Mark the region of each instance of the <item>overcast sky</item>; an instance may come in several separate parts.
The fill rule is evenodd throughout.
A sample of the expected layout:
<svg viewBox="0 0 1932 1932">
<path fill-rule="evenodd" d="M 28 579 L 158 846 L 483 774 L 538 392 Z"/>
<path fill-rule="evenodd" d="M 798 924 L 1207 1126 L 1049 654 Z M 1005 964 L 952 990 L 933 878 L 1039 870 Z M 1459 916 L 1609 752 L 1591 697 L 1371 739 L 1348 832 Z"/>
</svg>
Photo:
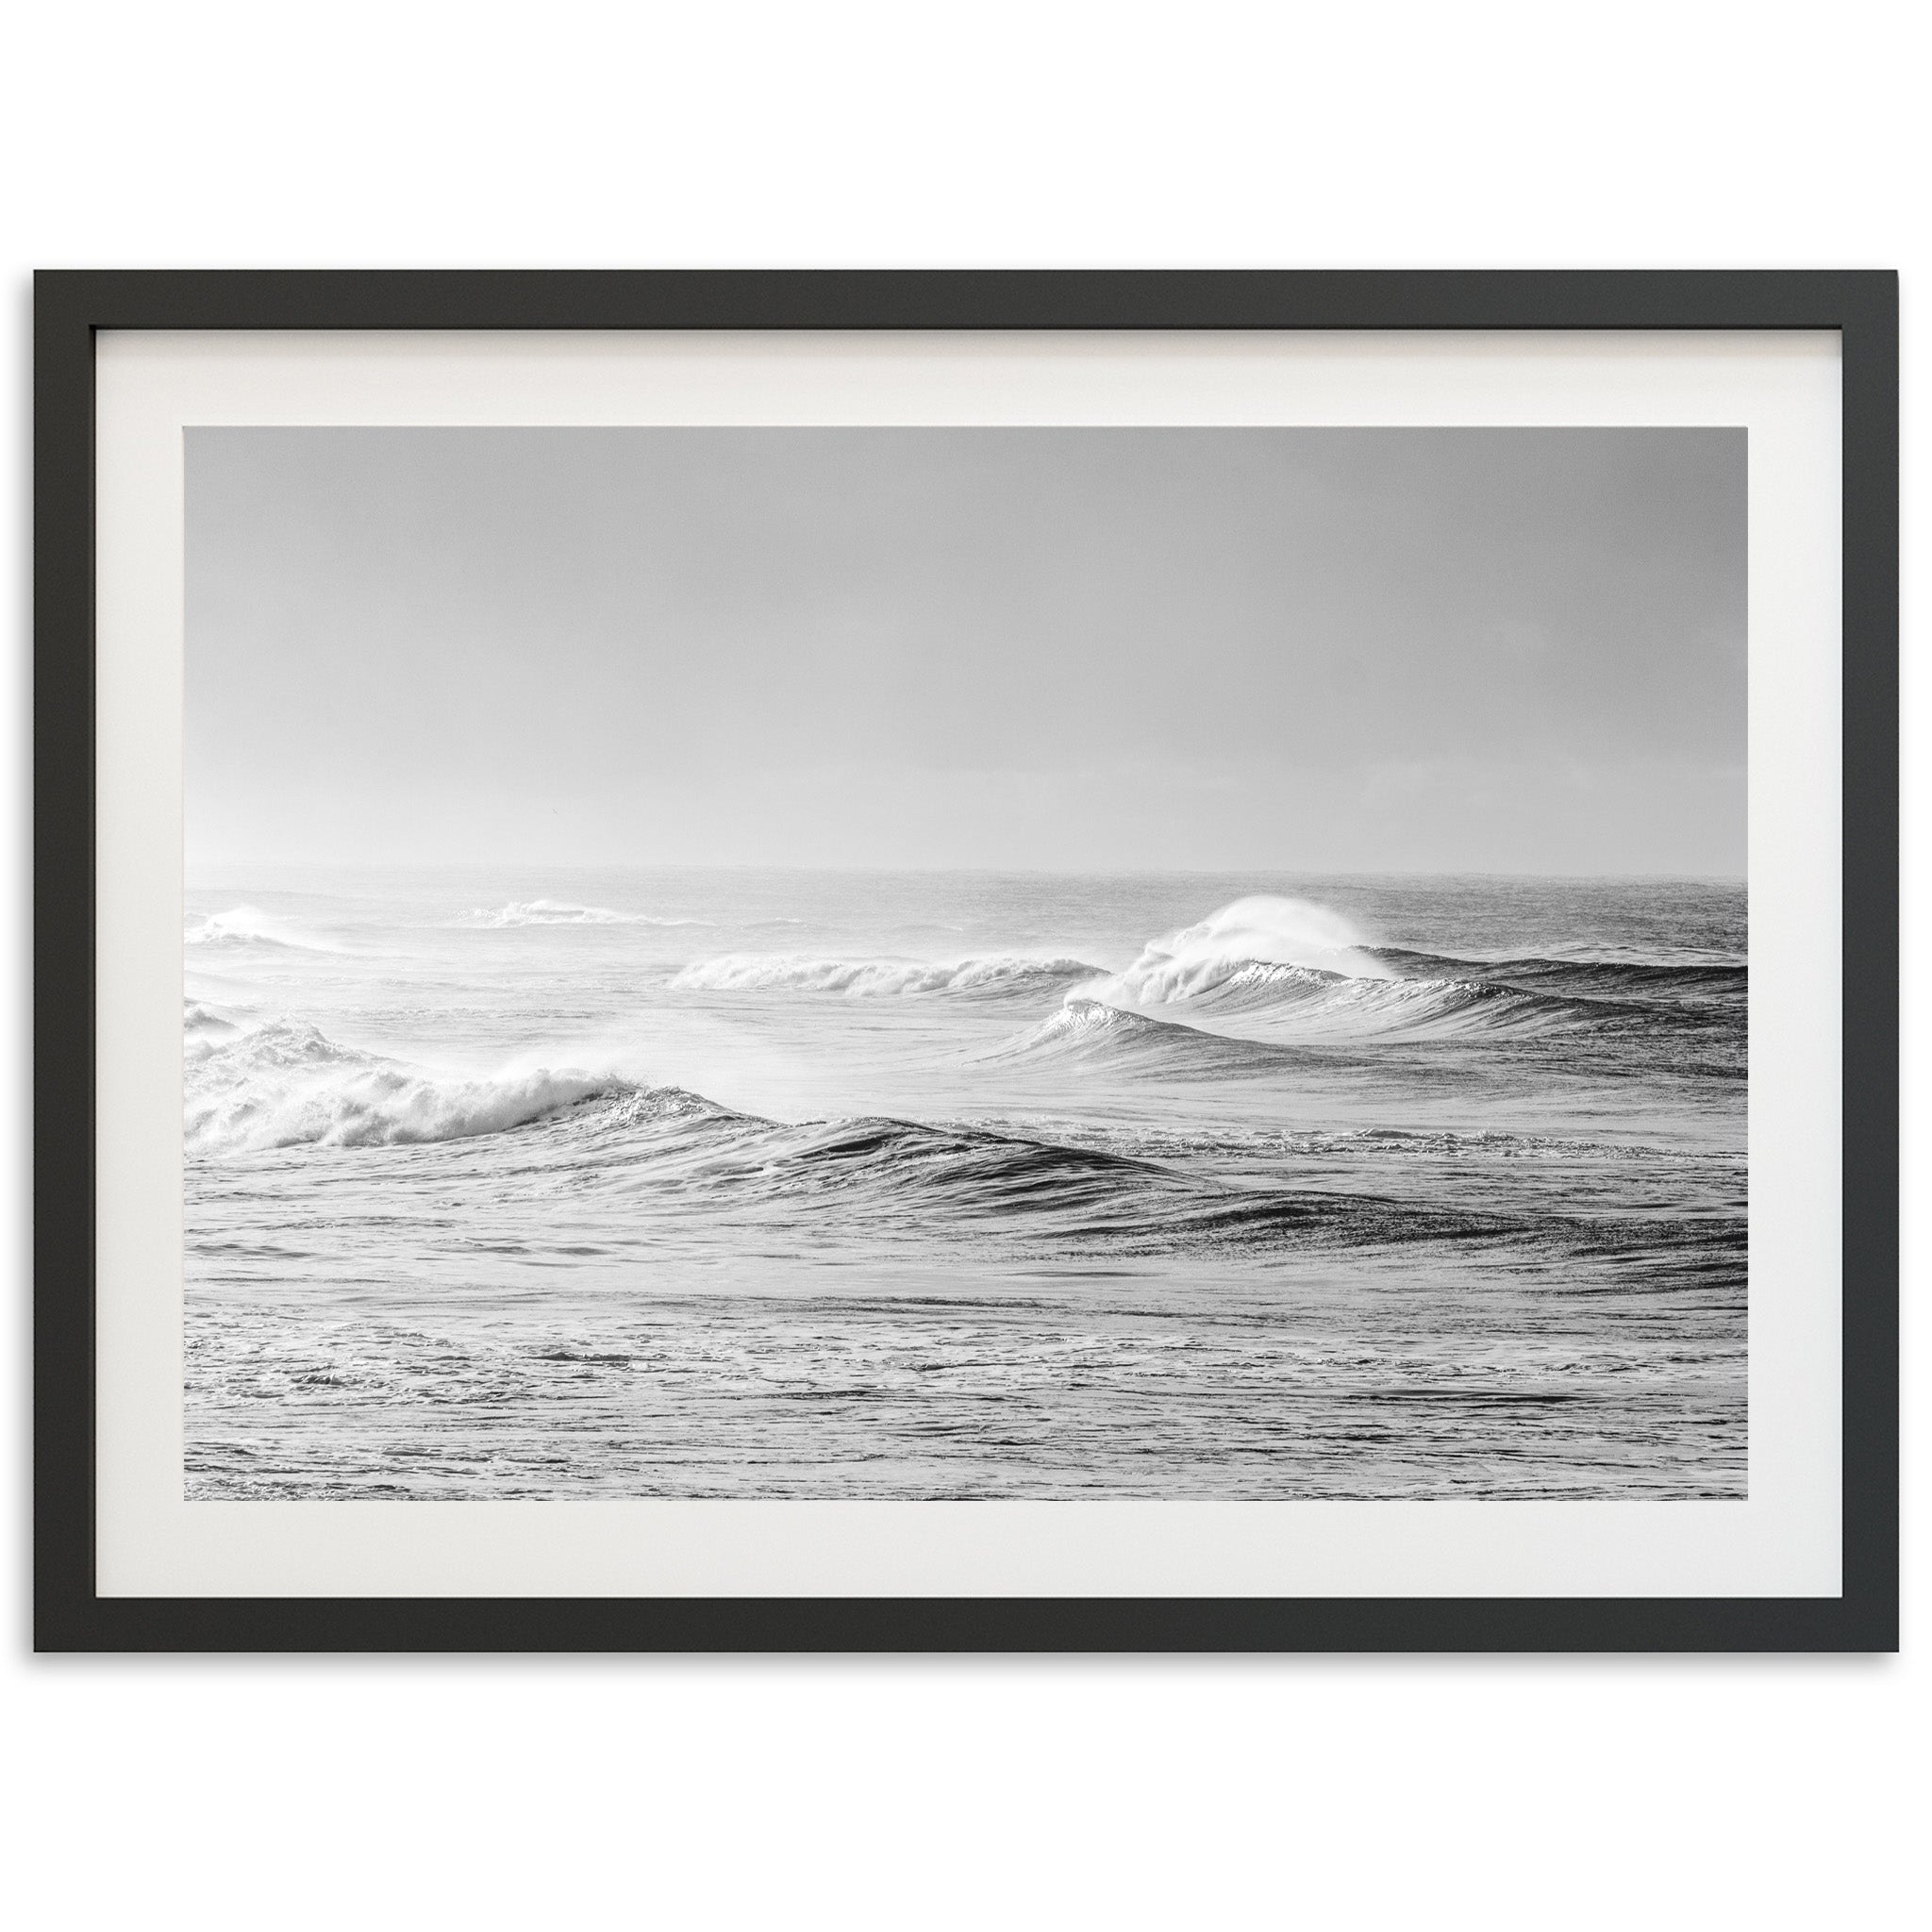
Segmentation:
<svg viewBox="0 0 1932 1932">
<path fill-rule="evenodd" d="M 1745 452 L 1741 429 L 198 429 L 188 431 L 188 801 L 191 864 L 282 858 L 1259 870 L 1742 873 L 1744 859 Z"/>
</svg>

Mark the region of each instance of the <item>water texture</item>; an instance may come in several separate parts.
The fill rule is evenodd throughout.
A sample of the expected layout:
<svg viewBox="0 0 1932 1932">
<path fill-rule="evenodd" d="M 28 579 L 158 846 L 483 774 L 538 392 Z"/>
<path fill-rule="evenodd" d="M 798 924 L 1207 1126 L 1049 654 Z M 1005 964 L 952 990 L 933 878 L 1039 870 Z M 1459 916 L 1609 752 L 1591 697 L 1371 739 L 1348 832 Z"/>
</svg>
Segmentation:
<svg viewBox="0 0 1932 1932">
<path fill-rule="evenodd" d="M 184 924 L 187 1477 L 190 1497 L 1497 1498 L 1742 1496 L 1746 1472 L 1746 956 L 1743 886 L 1705 881 L 682 871 L 618 873 L 315 872 L 197 880 Z"/>
</svg>

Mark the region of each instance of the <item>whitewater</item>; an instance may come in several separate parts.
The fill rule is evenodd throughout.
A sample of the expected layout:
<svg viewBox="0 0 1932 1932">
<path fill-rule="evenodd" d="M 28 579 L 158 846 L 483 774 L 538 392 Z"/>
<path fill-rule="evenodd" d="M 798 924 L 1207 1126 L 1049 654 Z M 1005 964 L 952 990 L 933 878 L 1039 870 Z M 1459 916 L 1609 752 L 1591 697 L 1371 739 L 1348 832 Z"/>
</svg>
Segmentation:
<svg viewBox="0 0 1932 1932">
<path fill-rule="evenodd" d="M 758 872 L 268 870 L 192 879 L 182 922 L 187 1494 L 195 1497 L 1448 1498 L 1743 1496 L 1746 1464 L 1748 972 L 1743 886 L 1727 881 Z"/>
</svg>

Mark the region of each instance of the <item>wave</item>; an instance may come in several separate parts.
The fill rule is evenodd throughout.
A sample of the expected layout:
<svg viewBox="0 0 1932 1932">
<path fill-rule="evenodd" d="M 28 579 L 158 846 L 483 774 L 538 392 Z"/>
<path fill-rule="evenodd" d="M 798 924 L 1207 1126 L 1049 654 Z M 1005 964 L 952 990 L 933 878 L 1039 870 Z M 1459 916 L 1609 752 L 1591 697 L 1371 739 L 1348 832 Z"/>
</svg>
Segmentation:
<svg viewBox="0 0 1932 1932">
<path fill-rule="evenodd" d="M 307 1022 L 278 1019 L 227 1037 L 191 1031 L 185 1050 L 184 1131 L 186 1151 L 192 1156 L 246 1153 L 301 1145 L 349 1147 L 394 1146 L 467 1139 L 522 1126 L 591 1100 L 647 1094 L 653 1091 L 615 1074 L 544 1069 L 489 1077 L 442 1076 L 336 1041 Z"/>
<path fill-rule="evenodd" d="M 1357 930 L 1339 913 L 1312 902 L 1272 895 L 1251 895 L 1226 906 L 1197 924 L 1146 944 L 1139 958 L 1121 974 L 1104 976 L 1081 992 L 1137 1004 L 1161 1003 L 1191 998 L 1220 984 L 1232 974 L 1257 966 L 1311 970 L 1335 976 L 1391 977 L 1364 944 Z"/>
<path fill-rule="evenodd" d="M 1315 998 L 1355 982 L 1340 972 L 1252 960 L 1227 960 L 1193 971 L 1184 980 L 1163 975 L 1118 975 L 1091 987 L 1074 988 L 1071 997 L 1122 1000 L 1131 1004 L 1153 1004 L 1242 1011 L 1263 1010 Z"/>
<path fill-rule="evenodd" d="M 1716 1268 L 1735 1268 L 1742 1223 L 1619 1224 L 1573 1217 L 1511 1215 L 1355 1191 L 1181 1171 L 1131 1147 L 1068 1144 L 1032 1129 L 865 1116 L 787 1124 L 736 1111 L 680 1089 L 651 1086 L 615 1074 L 547 1069 L 479 1078 L 442 1076 L 346 1045 L 304 1021 L 281 1020 L 209 1041 L 189 1063 L 184 1127 L 188 1153 L 200 1159 L 301 1147 L 384 1151 L 474 1140 L 500 1145 L 514 1132 L 519 1186 L 577 1188 L 591 1184 L 633 1199 L 640 1230 L 689 1214 L 708 1233 L 732 1224 L 767 1229 L 788 1242 L 970 1243 L 1049 1256 L 1127 1256 L 1424 1242 L 1480 1243 L 1487 1251 L 1708 1246 Z M 1269 1054 L 1268 1048 L 1101 1008 L 1089 1022 L 1100 1038 L 1187 1055 Z M 1047 1024 L 1061 1035 L 1081 1030 L 1065 1009 Z"/>
<path fill-rule="evenodd" d="M 1139 1011 L 1150 1006 L 1180 1008 L 1208 1020 L 1262 1020 L 1270 1036 L 1357 1038 L 1391 1035 L 1448 1039 L 1474 1035 L 1524 1035 L 1640 1028 L 1673 1011 L 1697 1024 L 1697 1015 L 1608 997 L 1613 991 L 1656 991 L 1662 974 L 1690 974 L 1707 991 L 1741 985 L 1741 968 L 1705 966 L 1647 969 L 1629 962 L 1532 960 L 1479 962 L 1390 947 L 1330 948 L 1323 957 L 1331 963 L 1252 957 L 1223 948 L 1253 935 L 1252 924 L 1229 916 L 1250 901 L 1236 906 L 1175 938 L 1151 943 L 1130 968 L 1068 989 L 1067 1007 Z M 1080 1024 L 1090 1030 L 1099 1023 L 1088 1012 Z M 1211 944 L 1190 936 L 1211 933 Z M 1371 971 L 1346 970 L 1363 962 Z"/>
<path fill-rule="evenodd" d="M 1068 995 L 1069 1006 L 1149 997 L 1209 1017 L 1262 1024 L 1268 1033 L 1300 1039 L 1402 1036 L 1444 1039 L 1474 1035 L 1524 1035 L 1640 1028 L 1657 1019 L 1655 1009 L 1600 999 L 1579 999 L 1476 979 L 1357 978 L 1310 968 L 1232 961 L 1220 974 L 1195 974 L 1186 987 L 1133 987 L 1118 980 L 1076 987 Z"/>
<path fill-rule="evenodd" d="M 1291 1049 L 1152 1018 L 1097 1001 L 1070 995 L 1061 1008 L 1031 1030 L 985 1057 L 990 1059 L 1131 1071 L 1192 1080 L 1265 1074 L 1300 1062 Z"/>
<path fill-rule="evenodd" d="M 934 964 L 882 958 L 844 959 L 789 955 L 729 955 L 686 966 L 670 984 L 683 990 L 743 991 L 779 989 L 860 997 L 900 996 L 947 992 L 990 995 L 1052 995 L 1074 982 L 1093 978 L 1100 969 L 1075 958 L 1042 959 L 1003 955 Z"/>
<path fill-rule="evenodd" d="M 1405 977 L 1455 978 L 1524 985 L 1586 998 L 1608 996 L 1644 998 L 1741 997 L 1748 993 L 1748 967 L 1739 963 L 1537 956 L 1474 960 L 1391 947 L 1370 948 L 1376 958 Z"/>
<path fill-rule="evenodd" d="M 286 924 L 252 907 L 241 906 L 208 917 L 183 930 L 185 946 L 226 949 L 259 948 L 310 952 L 325 952 L 337 950 L 306 935 L 299 935 Z"/>
<path fill-rule="evenodd" d="M 1028 1119 L 990 1116 L 974 1117 L 971 1124 L 1000 1133 L 1049 1132 L 1073 1144 L 1147 1160 L 1234 1162 L 1238 1167 L 1291 1159 L 1392 1160 L 1473 1158 L 1477 1160 L 1569 1161 L 1608 1158 L 1664 1163 L 1687 1158 L 1684 1151 L 1641 1141 L 1491 1129 L 1369 1127 L 1341 1128 L 1140 1124 L 1124 1120 L 1059 1119 L 1047 1115 Z"/>
<path fill-rule="evenodd" d="M 665 928 L 711 925 L 711 921 L 666 918 L 544 899 L 538 899 L 495 908 L 475 908 L 464 916 L 464 924 L 492 929 L 552 925 L 641 925 Z"/>
<path fill-rule="evenodd" d="M 1563 999 L 1524 990 L 1470 982 L 1359 980 L 1291 968 L 1256 967 L 1235 974 L 1191 1005 L 1206 1016 L 1237 1012 L 1246 1024 L 1263 1019 L 1268 1038 L 1211 1030 L 1090 998 L 1077 987 L 1051 1017 L 986 1058 L 994 1059 L 1121 1069 L 1181 1079 L 1259 1077 L 1306 1067 L 1303 1043 L 1373 1037 L 1428 1039 L 1521 1037 L 1643 1029 L 1656 1019 L 1648 1009 Z"/>
<path fill-rule="evenodd" d="M 937 1220 L 994 1240 L 1004 1234 L 1029 1241 L 1121 1253 L 1167 1253 L 1214 1247 L 1489 1237 L 1508 1225 L 1494 1217 L 1442 1213 L 1374 1197 L 1299 1190 L 1254 1190 L 1175 1172 L 1156 1163 L 1018 1135 L 879 1118 L 841 1120 L 776 1130 L 740 1146 L 709 1168 L 712 1181 L 747 1187 L 767 1202 L 808 1203 L 837 1197 L 842 1225 L 904 1231 L 908 1206 L 918 1210 L 928 1232 Z"/>
<path fill-rule="evenodd" d="M 1069 988 L 1068 1004 L 1097 1001 L 1124 1009 L 1177 1006 L 1210 1017 L 1264 1016 L 1270 1032 L 1343 1036 L 1398 1034 L 1448 1038 L 1470 1034 L 1524 1034 L 1639 1027 L 1663 1019 L 1693 1026 L 1723 1023 L 1724 1010 L 1740 1006 L 1748 990 L 1748 969 L 1733 958 L 1641 958 L 1557 955 L 1482 960 L 1370 943 L 1341 916 L 1312 902 L 1257 896 L 1234 902 L 1194 925 L 1147 944 L 1130 967 Z"/>
<path fill-rule="evenodd" d="M 551 1070 L 485 1078 L 441 1077 L 338 1041 L 307 1022 L 281 1019 L 205 1045 L 187 1070 L 186 1151 L 201 1158 L 301 1147 L 385 1150 L 530 1131 L 519 1154 L 581 1182 L 591 1174 L 639 1198 L 641 1212 L 694 1210 L 714 1225 L 718 1217 L 824 1219 L 816 1237 L 1021 1242 L 1048 1250 L 1153 1254 L 1205 1248 L 1493 1236 L 1509 1225 L 1491 1216 L 1451 1214 L 1383 1199 L 1309 1190 L 1257 1189 L 1175 1171 L 1143 1158 L 977 1126 L 865 1116 L 789 1124 L 734 1111 L 679 1089 L 649 1087 L 616 1075 Z"/>
<path fill-rule="evenodd" d="M 192 1050 L 202 1051 L 221 1040 L 232 1037 L 242 1030 L 238 1023 L 213 1006 L 185 998 L 183 1004 L 184 1041 Z"/>
<path fill-rule="evenodd" d="M 689 1096 L 693 1111 L 647 1121 L 645 1133 L 608 1134 L 620 1111 L 592 1112 L 540 1131 L 600 1136 L 606 1167 L 630 1159 L 629 1184 L 644 1208 L 696 1209 L 714 1224 L 718 1217 L 781 1218 L 816 1238 L 884 1242 L 964 1241 L 1050 1253 L 1169 1254 L 1207 1249 L 1521 1237 L 1524 1224 L 1493 1215 L 1446 1211 L 1374 1196 L 1311 1189 L 1260 1188 L 1177 1171 L 1146 1159 L 974 1124 L 929 1124 L 891 1117 L 852 1117 L 786 1124 L 736 1114 Z"/>
<path fill-rule="evenodd" d="M 658 1140 L 673 1158 L 653 1159 L 638 1189 L 716 1214 L 782 1215 L 797 1229 L 881 1242 L 959 1241 L 1051 1256 L 1101 1255 L 1118 1257 L 1253 1249 L 1359 1248 L 1426 1243 L 1478 1247 L 1502 1260 L 1588 1253 L 1659 1258 L 1680 1273 L 1690 1251 L 1713 1279 L 1740 1279 L 1745 1239 L 1742 1217 L 1607 1217 L 1448 1207 L 1338 1188 L 1229 1178 L 1177 1169 L 1141 1156 L 973 1124 L 928 1124 L 890 1117 L 845 1118 L 787 1126 L 718 1112 L 708 1119 L 673 1123 L 674 1135 Z"/>
<path fill-rule="evenodd" d="M 1229 1004 L 1253 1009 L 1270 1004 L 1283 1024 L 1298 1035 L 1390 1036 L 1444 1039 L 1475 1036 L 1524 1036 L 1643 1029 L 1657 1015 L 1641 1007 L 1578 999 L 1479 979 L 1417 979 L 1394 980 L 1339 979 L 1320 985 L 1296 984 L 1285 1013 L 1278 1003 L 1283 990 L 1278 982 L 1265 990 L 1274 1000 L 1255 997 L 1265 991 L 1249 981 L 1235 989 Z"/>
</svg>

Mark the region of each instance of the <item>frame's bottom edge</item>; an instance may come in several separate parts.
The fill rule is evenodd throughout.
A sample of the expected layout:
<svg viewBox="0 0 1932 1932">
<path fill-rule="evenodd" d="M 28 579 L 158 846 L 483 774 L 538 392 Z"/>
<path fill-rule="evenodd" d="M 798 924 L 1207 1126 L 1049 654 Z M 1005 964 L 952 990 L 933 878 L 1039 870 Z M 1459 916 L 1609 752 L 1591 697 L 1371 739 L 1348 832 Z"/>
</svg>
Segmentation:
<svg viewBox="0 0 1932 1932">
<path fill-rule="evenodd" d="M 825 1654 L 900 1653 L 1124 1653 L 1890 1652 L 1898 1649 L 1897 1604 L 1844 1598 L 1590 1598 L 1306 1599 L 1062 1598 L 92 1598 L 58 1607 L 42 1603 L 36 1619 L 35 1650 L 56 1652 L 640 1652 Z"/>
</svg>

